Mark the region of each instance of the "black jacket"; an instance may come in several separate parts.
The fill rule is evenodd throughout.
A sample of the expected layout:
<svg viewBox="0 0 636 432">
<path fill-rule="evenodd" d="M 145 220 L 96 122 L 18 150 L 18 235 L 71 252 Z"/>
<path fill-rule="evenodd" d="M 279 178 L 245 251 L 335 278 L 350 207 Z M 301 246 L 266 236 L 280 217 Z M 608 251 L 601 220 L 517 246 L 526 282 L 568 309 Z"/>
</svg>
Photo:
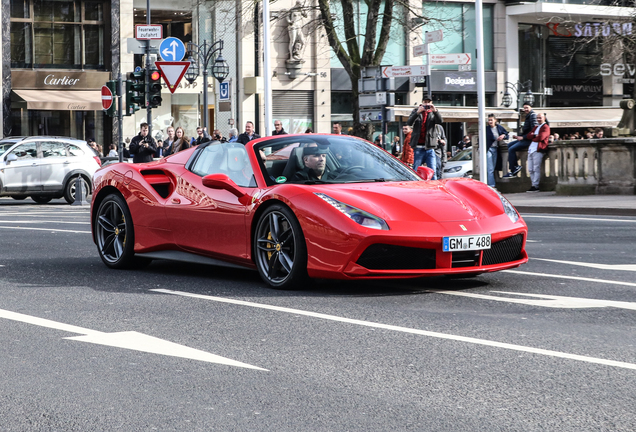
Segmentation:
<svg viewBox="0 0 636 432">
<path fill-rule="evenodd" d="M 139 134 L 132 138 L 129 147 L 130 154 L 134 154 L 133 163 L 151 162 L 155 153 L 156 153 L 157 149 L 155 140 L 150 136 L 143 137 Z M 144 139 L 145 138 L 149 145 L 147 148 L 141 145 L 141 144 Z"/>
<path fill-rule="evenodd" d="M 244 132 L 245 133 L 242 133 L 238 136 L 237 141 L 238 142 L 244 145 L 253 140 L 260 138 L 260 135 L 254 133 L 251 139 L 250 139 L 248 135 Z"/>
<path fill-rule="evenodd" d="M 211 141 L 212 141 L 212 139 L 208 132 L 204 129 L 203 132 L 202 136 L 198 137 L 195 139 L 193 139 L 192 146 L 197 146 L 204 143 Z"/>
<path fill-rule="evenodd" d="M 275 129 L 272 133 L 272 136 L 281 135 L 289 134 L 283 129 L 282 127 L 280 132 L 277 132 Z"/>
<path fill-rule="evenodd" d="M 430 149 L 437 148 L 437 137 L 435 125 L 443 123 L 443 121 L 440 111 L 429 111 L 426 122 L 426 133 L 425 148 Z M 423 114 L 417 112 L 417 108 L 415 108 L 410 115 L 407 124 L 413 128 L 410 145 L 414 150 L 418 145 L 421 131 L 423 116 Z"/>
<path fill-rule="evenodd" d="M 535 111 L 531 111 L 531 112 L 527 114 L 524 122 L 522 128 L 522 133 L 519 135 L 523 135 L 525 137 L 528 133 L 533 132 L 534 128 L 539 125 L 538 124 Z"/>
</svg>

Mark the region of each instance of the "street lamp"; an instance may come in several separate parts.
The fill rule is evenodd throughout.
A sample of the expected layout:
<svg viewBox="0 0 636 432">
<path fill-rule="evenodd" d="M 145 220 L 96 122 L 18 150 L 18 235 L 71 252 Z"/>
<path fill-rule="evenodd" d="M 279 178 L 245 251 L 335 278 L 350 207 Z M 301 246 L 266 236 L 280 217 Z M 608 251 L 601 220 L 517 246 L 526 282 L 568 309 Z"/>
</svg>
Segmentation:
<svg viewBox="0 0 636 432">
<path fill-rule="evenodd" d="M 207 129 L 208 125 L 208 84 L 207 80 L 210 63 L 214 55 L 218 52 L 218 54 L 211 69 L 214 77 L 221 83 L 226 79 L 229 74 L 229 66 L 222 56 L 221 52 L 223 48 L 223 40 L 219 40 L 211 45 L 205 39 L 202 44 L 198 45 L 188 41 L 188 49 L 189 53 L 188 60 L 191 63 L 185 75 L 186 80 L 191 84 L 199 77 L 200 67 L 203 67 L 203 100 L 204 112 L 202 116 L 203 120 L 203 127 Z"/>
<path fill-rule="evenodd" d="M 516 83 L 506 82 L 504 83 L 505 87 L 505 92 L 502 98 L 502 105 L 507 108 L 511 106 L 513 101 L 512 95 L 510 94 L 508 90 L 513 92 L 517 101 L 517 111 L 519 115 L 517 122 L 517 133 L 519 132 L 520 122 L 520 114 L 522 103 L 531 105 L 535 102 L 535 97 L 531 91 L 532 81 L 530 80 L 524 82 L 516 81 Z M 527 89 L 526 93 L 522 93 L 526 87 Z"/>
</svg>

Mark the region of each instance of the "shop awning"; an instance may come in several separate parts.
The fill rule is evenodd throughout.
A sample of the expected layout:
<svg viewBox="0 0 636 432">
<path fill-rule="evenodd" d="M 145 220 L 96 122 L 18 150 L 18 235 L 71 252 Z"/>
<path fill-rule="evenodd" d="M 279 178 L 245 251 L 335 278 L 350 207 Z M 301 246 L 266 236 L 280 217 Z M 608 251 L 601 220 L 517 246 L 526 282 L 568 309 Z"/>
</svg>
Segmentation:
<svg viewBox="0 0 636 432">
<path fill-rule="evenodd" d="M 60 110 L 97 111 L 103 109 L 101 101 L 101 91 L 97 90 L 83 91 L 78 90 L 74 91 L 58 90 L 12 90 L 17 96 L 27 103 L 27 109 L 32 110 Z"/>
<path fill-rule="evenodd" d="M 616 127 L 622 118 L 623 110 L 619 107 L 586 107 L 574 108 L 571 107 L 567 108 L 535 108 L 535 111 L 545 112 L 551 128 L 578 128 L 599 127 L 603 128 Z"/>
<path fill-rule="evenodd" d="M 443 118 L 444 122 L 474 122 L 478 121 L 478 107 L 460 107 L 438 106 L 437 107 Z M 518 117 L 517 112 L 511 109 L 497 108 L 492 107 L 488 108 L 485 108 L 486 115 L 493 114 L 501 121 L 516 121 Z M 406 120 L 414 108 L 414 106 L 396 106 L 392 108 L 397 121 L 397 117 L 403 117 L 403 120 Z"/>
</svg>

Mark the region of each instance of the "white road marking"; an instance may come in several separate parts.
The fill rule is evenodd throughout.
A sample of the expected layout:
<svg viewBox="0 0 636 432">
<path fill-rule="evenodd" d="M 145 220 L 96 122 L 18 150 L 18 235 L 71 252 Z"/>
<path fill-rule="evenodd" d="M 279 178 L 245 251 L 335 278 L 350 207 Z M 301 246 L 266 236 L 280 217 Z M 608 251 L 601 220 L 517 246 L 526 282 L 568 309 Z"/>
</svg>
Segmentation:
<svg viewBox="0 0 636 432">
<path fill-rule="evenodd" d="M 57 232 L 79 233 L 84 233 L 91 234 L 91 231 L 83 231 L 71 230 L 49 229 L 45 228 L 25 227 L 18 227 L 0 226 L 0 229 L 6 229 L 27 230 L 36 230 L 40 231 Z"/>
<path fill-rule="evenodd" d="M 588 267 L 597 269 L 608 270 L 631 271 L 636 271 L 636 264 L 609 264 L 589 263 L 568 261 L 547 259 L 536 258 L 532 258 L 532 260 L 538 260 L 566 264 L 580 266 Z"/>
<path fill-rule="evenodd" d="M 83 224 L 90 225 L 90 222 L 84 221 L 79 221 L 75 222 L 69 221 L 63 221 L 41 220 L 36 220 L 28 221 L 24 220 L 16 221 L 18 220 L 8 221 L 4 221 L 0 220 L 0 223 L 11 223 L 22 224 L 20 223 L 27 224 L 38 224 L 45 223 L 68 224 Z"/>
<path fill-rule="evenodd" d="M 592 357 L 536 348 L 475 338 L 428 331 L 347 318 L 295 309 L 232 299 L 163 289 L 152 289 L 150 291 L 218 302 L 264 309 L 281 312 L 358 325 L 368 327 L 377 328 L 406 333 L 432 337 L 512 350 L 591 363 L 636 370 L 636 364 Z"/>
<path fill-rule="evenodd" d="M 535 276 L 576 280 L 608 284 L 621 285 L 625 286 L 636 287 L 636 283 L 623 282 L 619 281 L 608 280 L 591 278 L 582 277 L 551 274 L 528 272 L 516 270 L 502 270 L 502 272 Z"/>
<path fill-rule="evenodd" d="M 522 216 L 524 219 L 529 218 L 537 218 L 560 219 L 572 220 L 593 221 L 616 222 L 621 222 L 636 223 L 636 219 L 616 219 L 594 218 L 575 217 L 557 216 L 549 216 L 539 215 L 523 214 Z"/>
<path fill-rule="evenodd" d="M 0 317 L 11 320 L 83 335 L 84 336 L 66 337 L 66 339 L 85 342 L 169 356 L 184 358 L 239 367 L 267 371 L 261 368 L 212 354 L 185 346 L 133 331 L 111 333 L 107 333 L 79 327 L 50 320 L 0 309 Z"/>
<path fill-rule="evenodd" d="M 534 300 L 495 296 L 458 291 L 438 290 L 428 290 L 428 292 L 488 300 L 536 306 L 555 308 L 567 308 L 571 309 L 584 308 L 599 308 L 612 307 L 631 310 L 636 310 L 636 303 L 582 298 L 569 297 L 539 294 L 533 294 L 499 291 L 492 291 L 490 292 L 519 296 L 524 296 L 541 298 L 543 300 Z"/>
</svg>

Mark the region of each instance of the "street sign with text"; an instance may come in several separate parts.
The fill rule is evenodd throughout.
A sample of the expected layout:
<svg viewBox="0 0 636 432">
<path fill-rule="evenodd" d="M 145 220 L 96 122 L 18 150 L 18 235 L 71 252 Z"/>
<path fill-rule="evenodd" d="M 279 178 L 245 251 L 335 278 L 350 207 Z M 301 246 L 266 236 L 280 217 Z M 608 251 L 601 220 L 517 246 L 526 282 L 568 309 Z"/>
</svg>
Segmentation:
<svg viewBox="0 0 636 432">
<path fill-rule="evenodd" d="M 437 30 L 425 33 L 425 44 L 439 42 L 443 40 L 443 32 L 440 28 L 440 30 Z"/>
<path fill-rule="evenodd" d="M 411 66 L 400 66 L 384 67 L 382 71 L 382 77 L 404 77 L 421 76 L 430 75 L 430 67 L 427 65 L 413 65 Z"/>
<path fill-rule="evenodd" d="M 159 39 L 163 39 L 163 29 L 161 25 L 135 25 L 135 38 L 139 40 Z"/>
<path fill-rule="evenodd" d="M 429 54 L 429 45 L 427 44 L 422 44 L 413 47 L 413 56 L 416 57 L 424 56 Z"/>
<path fill-rule="evenodd" d="M 452 65 L 471 64 L 472 60 L 470 53 L 459 53 L 455 54 L 429 54 L 429 65 Z"/>
</svg>

